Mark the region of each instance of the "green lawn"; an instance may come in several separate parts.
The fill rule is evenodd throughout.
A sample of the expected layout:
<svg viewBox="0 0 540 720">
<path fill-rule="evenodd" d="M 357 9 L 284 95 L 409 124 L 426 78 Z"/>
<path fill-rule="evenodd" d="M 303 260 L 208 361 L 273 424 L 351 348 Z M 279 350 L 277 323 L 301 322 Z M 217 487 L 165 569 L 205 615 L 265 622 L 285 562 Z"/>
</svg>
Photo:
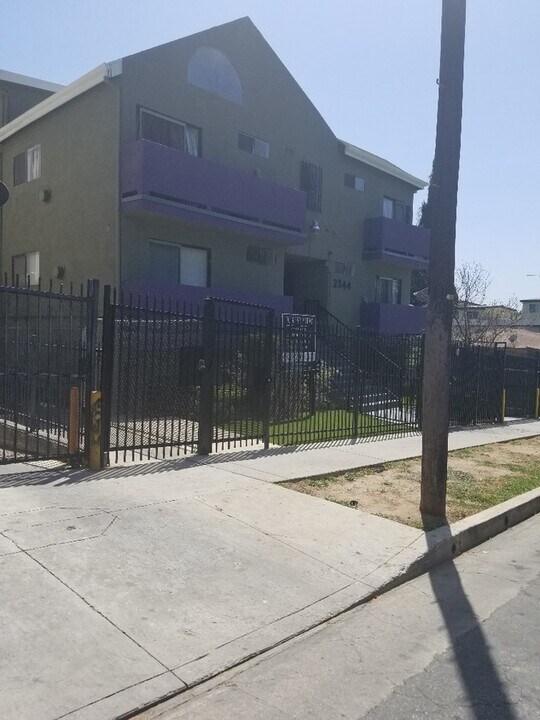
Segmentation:
<svg viewBox="0 0 540 720">
<path fill-rule="evenodd" d="M 270 426 L 270 443 L 276 445 L 289 445 L 345 439 L 352 438 L 354 434 L 354 414 L 344 410 L 327 410 L 305 415 L 302 419 L 279 423 L 275 423 Z M 371 437 L 391 435 L 402 435 L 414 429 L 405 424 L 389 421 L 385 419 L 369 415 L 358 414 L 358 437 Z M 223 427 L 225 432 L 236 437 L 262 437 L 263 427 L 260 421 L 243 420 L 235 422 L 231 422 Z"/>
<path fill-rule="evenodd" d="M 329 440 L 345 439 L 353 437 L 354 419 L 354 414 L 344 410 L 328 410 L 314 413 L 299 420 L 270 425 L 270 443 L 280 445 L 298 444 Z M 369 415 L 358 414 L 358 437 L 367 437 L 392 434 L 402 434 L 411 429 L 405 425 Z"/>
</svg>

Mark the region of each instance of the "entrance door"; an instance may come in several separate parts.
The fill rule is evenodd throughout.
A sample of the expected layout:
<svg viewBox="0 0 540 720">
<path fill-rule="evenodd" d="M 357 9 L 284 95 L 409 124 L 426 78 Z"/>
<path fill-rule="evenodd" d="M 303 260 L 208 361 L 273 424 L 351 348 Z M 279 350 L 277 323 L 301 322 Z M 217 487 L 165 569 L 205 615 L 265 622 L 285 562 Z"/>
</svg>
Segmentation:
<svg viewBox="0 0 540 720">
<path fill-rule="evenodd" d="M 327 265 L 325 261 L 291 256 L 285 258 L 284 279 L 284 294 L 293 297 L 295 310 L 303 311 L 305 300 L 317 300 L 323 307 L 327 307 L 328 295 L 328 286 L 329 278 Z"/>
</svg>

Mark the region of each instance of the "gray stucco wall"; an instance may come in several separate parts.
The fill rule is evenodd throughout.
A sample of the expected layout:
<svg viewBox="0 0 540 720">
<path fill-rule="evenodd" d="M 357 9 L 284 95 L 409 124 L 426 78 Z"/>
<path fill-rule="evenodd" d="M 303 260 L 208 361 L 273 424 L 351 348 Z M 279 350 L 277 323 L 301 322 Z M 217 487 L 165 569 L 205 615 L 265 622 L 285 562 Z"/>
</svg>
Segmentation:
<svg viewBox="0 0 540 720">
<path fill-rule="evenodd" d="M 54 93 L 50 91 L 30 87 L 0 80 L 0 126 L 9 122 L 23 113 L 49 96 Z"/>
<path fill-rule="evenodd" d="M 58 266 L 66 267 L 64 282 L 78 284 L 94 276 L 107 283 L 116 284 L 117 228 L 118 100 L 116 87 L 106 84 L 101 84 L 20 131 L 3 142 L 0 148 L 2 155 L 3 179 L 12 194 L 3 211 L 1 271 L 11 274 L 12 255 L 40 251 L 40 276 L 46 281 L 58 276 Z M 13 156 L 37 144 L 41 144 L 41 178 L 13 187 Z M 50 190 L 50 201 L 44 202 L 39 195 L 42 190 Z"/>
</svg>

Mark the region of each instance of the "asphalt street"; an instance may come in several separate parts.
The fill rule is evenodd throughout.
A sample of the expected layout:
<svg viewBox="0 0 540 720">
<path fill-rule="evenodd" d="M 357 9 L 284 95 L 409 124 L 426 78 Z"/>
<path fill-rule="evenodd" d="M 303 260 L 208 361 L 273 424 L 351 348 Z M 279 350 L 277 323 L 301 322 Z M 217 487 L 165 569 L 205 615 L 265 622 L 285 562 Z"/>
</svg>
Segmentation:
<svg viewBox="0 0 540 720">
<path fill-rule="evenodd" d="M 530 720 L 540 717 L 540 643 L 537 636 L 540 623 L 540 514 L 454 560 L 440 565 L 432 571 L 269 652 L 140 716 L 138 720 L 227 720 L 282 720 L 286 719 L 363 720 L 421 719 L 464 720 Z"/>
</svg>

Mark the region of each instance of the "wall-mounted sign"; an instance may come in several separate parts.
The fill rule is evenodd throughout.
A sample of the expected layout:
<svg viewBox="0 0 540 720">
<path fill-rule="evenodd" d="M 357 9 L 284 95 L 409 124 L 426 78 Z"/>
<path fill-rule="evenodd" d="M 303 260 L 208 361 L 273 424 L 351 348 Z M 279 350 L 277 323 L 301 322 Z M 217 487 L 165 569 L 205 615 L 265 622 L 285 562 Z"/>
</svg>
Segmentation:
<svg viewBox="0 0 540 720">
<path fill-rule="evenodd" d="M 307 363 L 316 361 L 316 319 L 314 315 L 284 313 L 282 316 L 282 335 L 283 341 L 282 350 L 283 360 L 287 362 L 300 362 Z"/>
</svg>

